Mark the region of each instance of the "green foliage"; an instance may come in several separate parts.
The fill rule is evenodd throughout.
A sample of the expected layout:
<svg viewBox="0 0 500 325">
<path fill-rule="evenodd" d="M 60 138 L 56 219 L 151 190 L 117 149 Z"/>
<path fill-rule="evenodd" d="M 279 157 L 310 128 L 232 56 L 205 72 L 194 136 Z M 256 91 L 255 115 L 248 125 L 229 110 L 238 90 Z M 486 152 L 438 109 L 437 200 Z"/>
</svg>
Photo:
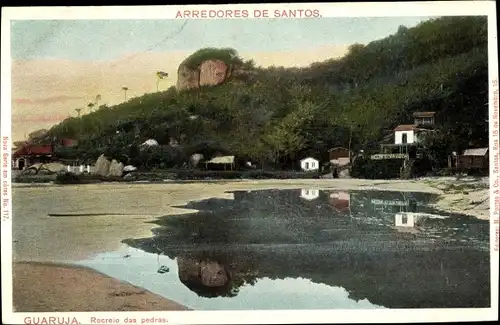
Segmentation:
<svg viewBox="0 0 500 325">
<path fill-rule="evenodd" d="M 422 151 L 425 155 L 430 161 L 433 170 L 446 167 L 447 165 L 447 156 L 452 154 L 452 137 L 438 129 L 438 130 L 421 135 L 419 140 L 422 144 Z"/>
<path fill-rule="evenodd" d="M 245 171 L 239 170 L 200 170 L 178 169 L 170 169 L 164 170 L 143 173 L 139 172 L 134 172 L 130 174 L 130 177 L 127 177 L 127 181 L 150 180 L 156 181 L 171 180 L 207 180 L 230 179 L 314 179 L 319 177 L 318 172 L 300 172 L 278 171 L 250 170 Z"/>
<path fill-rule="evenodd" d="M 34 131 L 30 133 L 29 132 L 28 138 L 32 140 L 35 139 L 40 138 L 44 136 L 45 136 L 48 131 L 47 129 L 41 129 Z"/>
<path fill-rule="evenodd" d="M 220 60 L 227 65 L 243 65 L 243 61 L 238 55 L 237 50 L 230 48 L 204 48 L 197 51 L 186 58 L 181 64 L 191 69 L 196 69 L 203 61 L 210 60 Z M 246 64 L 251 66 L 251 63 Z"/>
<path fill-rule="evenodd" d="M 73 173 L 68 172 L 66 173 L 57 174 L 55 182 L 58 184 L 78 184 L 82 183 L 81 177 L 80 176 Z"/>
<path fill-rule="evenodd" d="M 69 172 L 64 172 L 57 175 L 54 182 L 57 184 L 87 184 L 98 183 L 108 181 L 125 181 L 119 177 L 111 177 L 113 176 L 107 177 L 98 175 L 90 174 L 76 174 Z"/>
<path fill-rule="evenodd" d="M 359 157 L 361 158 L 356 159 L 351 171 L 351 176 L 358 178 L 377 179 L 381 179 L 400 178 L 404 160 L 402 159 L 374 160 L 367 158 L 363 158 Z"/>
<path fill-rule="evenodd" d="M 328 159 L 327 149 L 338 146 L 349 147 L 354 151 L 363 149 L 367 152 L 377 151 L 379 141 L 399 124 L 413 123 L 412 113 L 416 111 L 436 111 L 441 117 L 439 138 L 427 141 L 425 147 L 434 166 L 441 167 L 446 156 L 451 151 L 460 151 L 470 146 L 488 146 L 487 118 L 488 114 L 488 67 L 486 17 L 440 17 L 411 28 L 402 27 L 393 35 L 366 45 L 356 44 L 351 46 L 347 55 L 339 59 L 316 63 L 306 68 L 255 68 L 253 61 L 243 62 L 234 49 L 202 49 L 189 56 L 183 63 L 193 68 L 205 59 L 219 59 L 227 63 L 240 64 L 256 73 L 251 82 L 231 82 L 215 87 L 178 91 L 174 88 L 138 97 L 112 107 L 104 107 L 78 118 L 68 118 L 48 131 L 51 136 L 65 136 L 79 139 L 78 147 L 64 154 L 87 160 L 95 159 L 103 152 L 113 158 L 145 169 L 181 167 L 193 153 L 203 153 L 207 158 L 217 152 L 233 155 L 267 168 L 297 168 L 297 161 L 305 156 L 315 156 L 324 161 Z M 139 145 L 152 137 L 162 145 L 154 149 L 140 150 Z M 179 140 L 180 146 L 175 148 L 168 145 L 171 139 Z"/>
</svg>

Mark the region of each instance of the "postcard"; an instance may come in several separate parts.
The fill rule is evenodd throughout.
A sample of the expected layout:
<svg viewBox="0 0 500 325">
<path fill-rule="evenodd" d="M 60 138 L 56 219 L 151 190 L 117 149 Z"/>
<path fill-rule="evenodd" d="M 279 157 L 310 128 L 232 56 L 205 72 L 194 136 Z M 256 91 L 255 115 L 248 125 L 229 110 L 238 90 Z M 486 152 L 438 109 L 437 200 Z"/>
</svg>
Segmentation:
<svg viewBox="0 0 500 325">
<path fill-rule="evenodd" d="M 2 320 L 9 324 L 269 324 L 436 322 L 497 320 L 500 194 L 497 21 L 495 1 L 395 2 L 388 3 L 299 3 L 105 7 L 8 7 L 2 9 L 1 108 Z"/>
</svg>

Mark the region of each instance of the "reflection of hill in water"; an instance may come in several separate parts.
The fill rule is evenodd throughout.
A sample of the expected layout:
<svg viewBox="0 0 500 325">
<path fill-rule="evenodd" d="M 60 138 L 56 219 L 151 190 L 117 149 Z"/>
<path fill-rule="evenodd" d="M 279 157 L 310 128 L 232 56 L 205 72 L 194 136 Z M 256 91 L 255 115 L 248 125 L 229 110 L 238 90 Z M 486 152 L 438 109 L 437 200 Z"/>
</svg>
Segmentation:
<svg viewBox="0 0 500 325">
<path fill-rule="evenodd" d="M 489 305 L 489 278 L 488 223 L 462 216 L 445 219 L 422 218 L 419 222 L 420 233 L 399 232 L 394 229 L 395 214 L 401 211 L 433 213 L 425 205 L 432 199 L 432 195 L 391 192 L 320 192 L 316 199 L 302 199 L 300 190 L 234 192 L 234 200 L 214 199 L 187 204 L 185 208 L 198 209 L 199 213 L 161 218 L 155 222 L 160 227 L 153 230 L 154 238 L 124 240 L 126 244 L 154 253 L 162 251 L 171 258 L 178 258 L 180 280 L 192 290 L 203 296 L 236 296 L 239 287 L 262 278 L 307 278 L 314 282 L 343 287 L 350 293 L 350 298 L 358 300 L 366 298 L 372 303 L 392 308 L 419 307 L 460 307 Z"/>
</svg>

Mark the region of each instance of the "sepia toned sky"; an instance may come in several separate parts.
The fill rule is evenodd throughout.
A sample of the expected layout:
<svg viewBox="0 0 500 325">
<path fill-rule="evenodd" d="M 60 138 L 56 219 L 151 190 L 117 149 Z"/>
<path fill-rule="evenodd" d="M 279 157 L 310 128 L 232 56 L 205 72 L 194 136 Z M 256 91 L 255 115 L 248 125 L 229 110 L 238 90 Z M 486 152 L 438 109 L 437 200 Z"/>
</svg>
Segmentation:
<svg viewBox="0 0 500 325">
<path fill-rule="evenodd" d="M 253 59 L 260 66 L 306 66 L 314 62 L 344 55 L 349 45 L 355 43 L 366 44 L 394 33 L 401 24 L 410 28 L 429 17 L 404 17 L 370 18 L 349 18 L 238 20 L 191 20 L 187 21 L 171 20 L 63 20 L 13 21 L 11 26 L 12 88 L 12 135 L 15 140 L 21 140 L 31 131 L 41 128 L 47 128 L 70 115 L 76 116 L 75 108 L 83 108 L 99 94 L 102 98 L 100 104 L 112 105 L 125 100 L 121 87 L 129 87 L 128 98 L 156 91 L 155 71 L 169 72 L 169 77 L 161 83 L 161 90 L 175 84 L 177 67 L 186 56 L 203 47 L 231 47 L 236 49 L 244 59 Z"/>
</svg>

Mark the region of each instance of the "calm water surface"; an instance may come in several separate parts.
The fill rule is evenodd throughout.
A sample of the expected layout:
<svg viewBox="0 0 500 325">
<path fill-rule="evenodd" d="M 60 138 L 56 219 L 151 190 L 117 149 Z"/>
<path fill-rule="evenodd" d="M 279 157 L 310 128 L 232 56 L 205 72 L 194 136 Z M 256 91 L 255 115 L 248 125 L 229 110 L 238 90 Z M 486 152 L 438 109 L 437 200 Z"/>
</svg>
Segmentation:
<svg viewBox="0 0 500 325">
<path fill-rule="evenodd" d="M 234 199 L 212 199 L 190 203 L 183 207 L 200 211 L 196 213 L 158 218 L 150 238 L 125 238 L 121 250 L 99 255 L 90 260 L 80 262 L 102 272 L 137 285 L 198 310 L 257 309 L 340 309 L 489 307 L 490 300 L 489 222 L 462 215 L 442 214 L 431 209 L 428 205 L 433 199 L 432 194 L 370 191 L 320 191 L 313 189 L 296 190 L 274 190 L 233 192 Z"/>
</svg>

